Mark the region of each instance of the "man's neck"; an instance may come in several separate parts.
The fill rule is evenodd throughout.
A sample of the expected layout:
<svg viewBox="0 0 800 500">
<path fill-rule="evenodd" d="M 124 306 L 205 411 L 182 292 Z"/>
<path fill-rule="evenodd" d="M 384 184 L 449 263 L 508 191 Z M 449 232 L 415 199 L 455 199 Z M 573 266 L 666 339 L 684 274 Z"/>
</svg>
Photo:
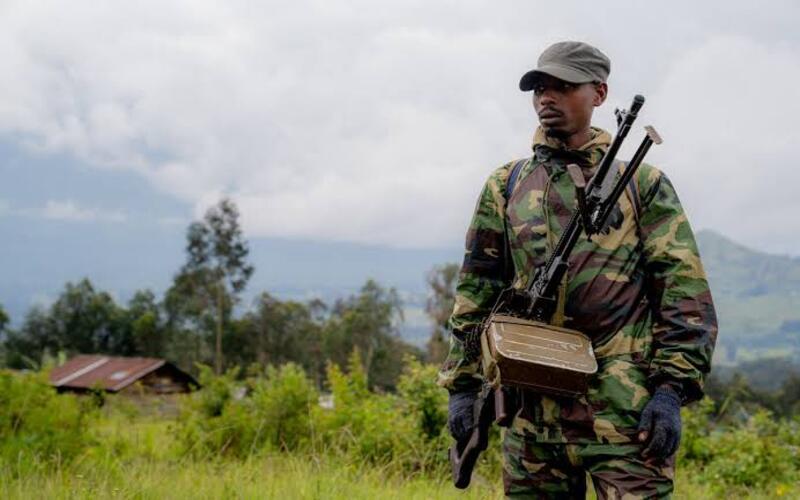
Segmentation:
<svg viewBox="0 0 800 500">
<path fill-rule="evenodd" d="M 590 127 L 587 127 L 581 131 L 571 135 L 564 139 L 565 145 L 570 149 L 577 149 L 589 142 L 592 138 L 591 130 Z"/>
</svg>

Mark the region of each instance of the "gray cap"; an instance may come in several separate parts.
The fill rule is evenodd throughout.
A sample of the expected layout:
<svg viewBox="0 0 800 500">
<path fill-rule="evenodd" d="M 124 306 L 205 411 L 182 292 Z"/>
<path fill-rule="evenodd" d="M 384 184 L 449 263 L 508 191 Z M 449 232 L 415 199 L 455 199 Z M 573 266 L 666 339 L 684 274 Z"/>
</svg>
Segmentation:
<svg viewBox="0 0 800 500">
<path fill-rule="evenodd" d="M 539 57 L 536 69 L 529 71 L 521 78 L 519 86 L 522 91 L 528 91 L 532 90 L 537 80 L 543 73 L 571 83 L 585 83 L 595 81 L 605 82 L 610 72 L 610 59 L 598 49 L 583 42 L 566 41 L 556 43 L 545 49 Z"/>
</svg>

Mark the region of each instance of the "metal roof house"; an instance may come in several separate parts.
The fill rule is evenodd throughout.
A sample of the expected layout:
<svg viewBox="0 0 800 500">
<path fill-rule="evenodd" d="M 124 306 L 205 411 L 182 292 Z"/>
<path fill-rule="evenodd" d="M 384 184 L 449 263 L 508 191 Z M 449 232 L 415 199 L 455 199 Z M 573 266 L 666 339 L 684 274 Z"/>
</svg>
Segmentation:
<svg viewBox="0 0 800 500">
<path fill-rule="evenodd" d="M 113 393 L 129 391 L 135 386 L 139 391 L 150 394 L 167 394 L 188 392 L 200 386 L 193 377 L 165 360 L 156 358 L 128 357 L 119 357 L 100 355 L 78 355 L 60 366 L 53 369 L 50 374 L 50 383 L 60 391 L 84 392 L 95 389 L 100 389 Z"/>
</svg>

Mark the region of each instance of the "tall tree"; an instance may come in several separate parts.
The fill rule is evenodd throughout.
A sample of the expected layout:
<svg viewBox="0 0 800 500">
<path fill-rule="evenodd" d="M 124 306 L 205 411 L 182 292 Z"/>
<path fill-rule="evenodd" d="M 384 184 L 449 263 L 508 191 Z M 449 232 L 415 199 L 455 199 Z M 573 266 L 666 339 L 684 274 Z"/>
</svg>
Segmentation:
<svg viewBox="0 0 800 500">
<path fill-rule="evenodd" d="M 2 306 L 1 304 L 0 307 L 0 338 L 2 338 L 2 334 L 4 333 L 7 326 L 10 320 L 9 316 L 8 315 Z"/>
<path fill-rule="evenodd" d="M 429 287 L 429 294 L 426 305 L 426 312 L 431 319 L 433 324 L 430 338 L 427 344 L 428 361 L 436 364 L 443 362 L 448 352 L 448 321 L 453 310 L 455 299 L 455 290 L 459 269 L 459 265 L 452 263 L 437 266 L 428 272 L 426 279 Z"/>
<path fill-rule="evenodd" d="M 6 342 L 7 344 L 7 327 L 10 321 L 8 314 L 5 311 L 1 304 L 0 307 L 0 366 L 6 365 L 7 361 Z"/>
<path fill-rule="evenodd" d="M 132 340 L 138 354 L 147 356 L 162 357 L 166 346 L 169 340 L 162 319 L 162 314 L 153 292 L 149 290 L 138 290 L 129 301 L 126 313 L 127 319 L 126 323 L 131 330 Z"/>
<path fill-rule="evenodd" d="M 86 278 L 75 284 L 68 282 L 64 289 L 55 301 L 48 309 L 38 306 L 31 309 L 19 329 L 8 333 L 6 343 L 6 359 L 10 367 L 35 367 L 41 364 L 43 359 L 63 353 L 67 354 L 86 353 L 102 353 L 116 355 L 127 355 L 136 354 L 137 350 L 125 310 L 117 305 L 109 293 L 96 290 L 93 284 Z"/>
<path fill-rule="evenodd" d="M 402 361 L 405 354 L 420 354 L 414 347 L 402 341 L 396 324 L 403 319 L 400 298 L 394 289 L 386 289 L 370 279 L 357 294 L 344 299 L 337 300 L 324 327 L 323 338 L 324 349 L 327 359 L 340 366 L 345 366 L 353 351 L 357 350 L 360 354 L 370 387 L 379 387 L 393 390 L 402 369 Z"/>
<path fill-rule="evenodd" d="M 194 315 L 198 324 L 207 324 L 209 319 L 213 322 L 214 338 L 214 365 L 216 374 L 221 374 L 223 367 L 223 351 L 222 344 L 225 325 L 229 322 L 231 313 L 255 268 L 246 261 L 249 251 L 239 223 L 239 213 L 234 203 L 226 198 L 207 211 L 202 221 L 193 222 L 187 230 L 187 261 L 176 276 L 172 288 L 168 294 L 167 301 L 182 302 L 181 311 Z"/>
<path fill-rule="evenodd" d="M 322 322 L 318 318 L 318 310 L 325 306 L 319 301 L 312 301 L 307 304 L 294 301 L 281 301 L 264 291 L 254 302 L 254 308 L 240 319 L 233 322 L 232 327 L 226 333 L 226 359 L 241 365 L 255 363 L 262 368 L 268 365 L 279 365 L 291 362 L 301 365 L 320 387 L 324 373 L 325 364 L 322 358 L 321 337 Z"/>
</svg>

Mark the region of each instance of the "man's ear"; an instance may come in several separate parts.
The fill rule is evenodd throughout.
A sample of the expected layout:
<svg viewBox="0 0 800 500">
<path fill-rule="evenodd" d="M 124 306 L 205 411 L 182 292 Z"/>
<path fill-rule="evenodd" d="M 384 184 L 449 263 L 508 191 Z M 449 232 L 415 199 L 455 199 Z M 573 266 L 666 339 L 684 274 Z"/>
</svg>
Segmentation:
<svg viewBox="0 0 800 500">
<path fill-rule="evenodd" d="M 607 97 L 608 92 L 608 88 L 607 83 L 601 82 L 594 86 L 595 90 L 595 94 L 592 103 L 594 107 L 598 107 L 604 103 Z"/>
</svg>

